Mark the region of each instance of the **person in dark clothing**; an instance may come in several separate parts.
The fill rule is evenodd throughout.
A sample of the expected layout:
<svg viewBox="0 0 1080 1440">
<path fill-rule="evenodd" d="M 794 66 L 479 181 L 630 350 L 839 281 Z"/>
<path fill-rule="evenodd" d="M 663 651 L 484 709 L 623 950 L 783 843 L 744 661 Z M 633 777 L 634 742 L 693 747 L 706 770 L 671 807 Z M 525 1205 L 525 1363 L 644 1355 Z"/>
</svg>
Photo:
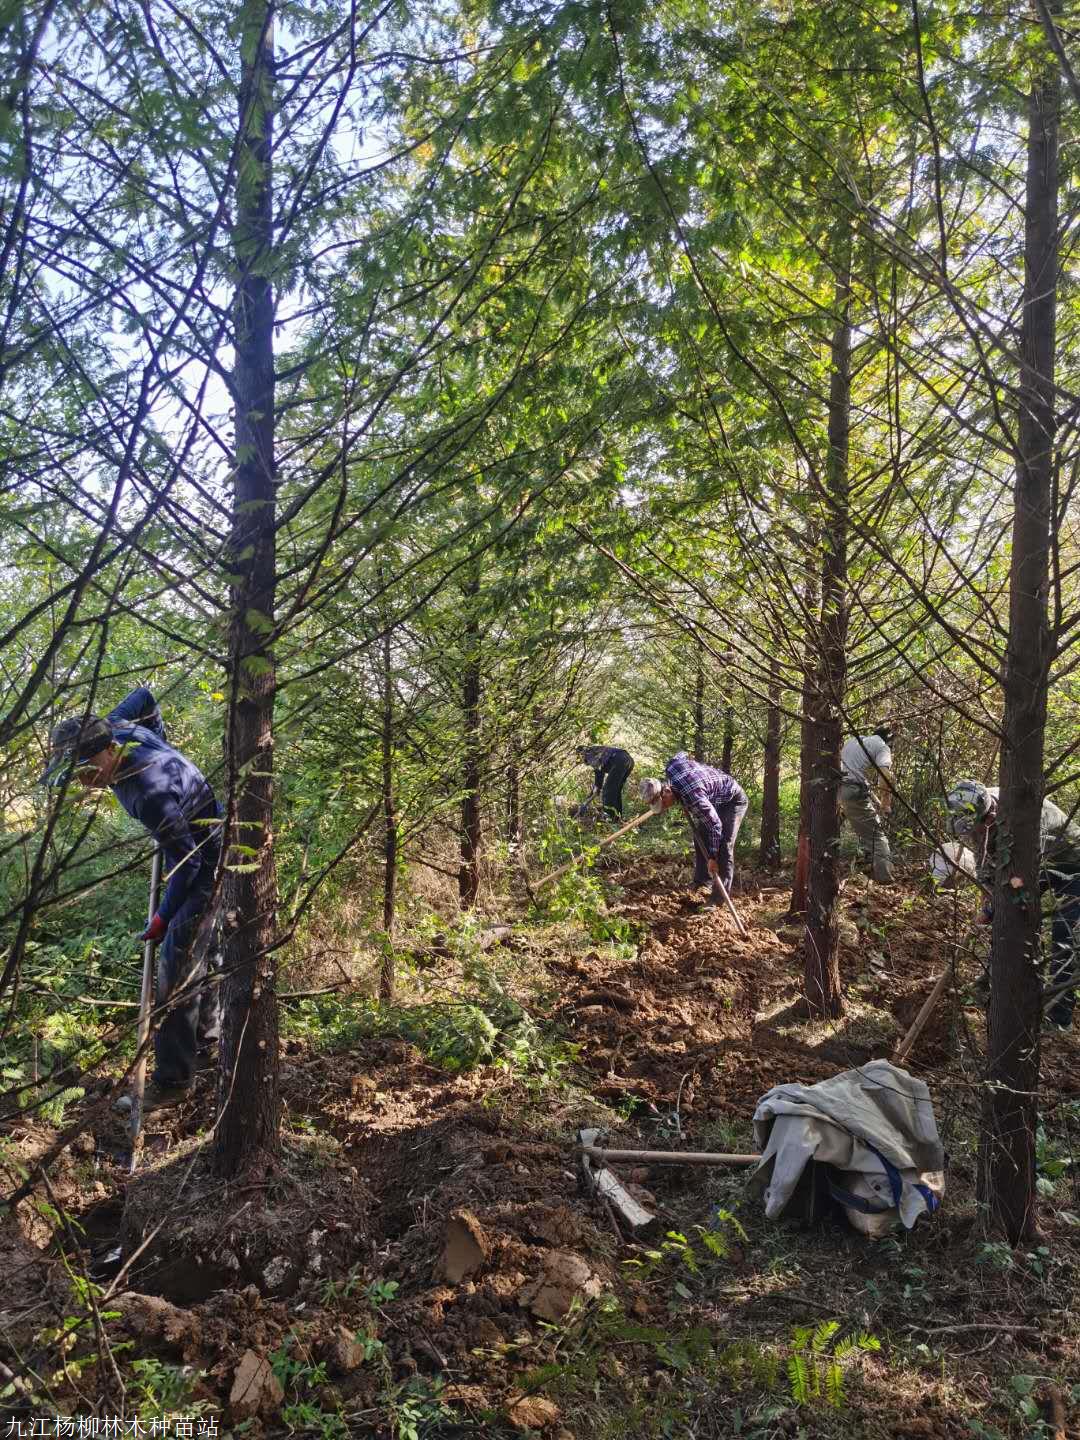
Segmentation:
<svg viewBox="0 0 1080 1440">
<path fill-rule="evenodd" d="M 715 875 L 730 895 L 734 878 L 734 852 L 737 835 L 748 808 L 748 797 L 735 779 L 725 772 L 692 759 L 684 752 L 679 752 L 667 763 L 664 780 L 648 779 L 641 782 L 641 798 L 651 806 L 658 801 L 665 810 L 678 800 L 690 821 L 694 842 L 694 887 L 710 883 Z M 723 903 L 714 895 L 709 903 Z"/>
<path fill-rule="evenodd" d="M 140 938 L 158 943 L 157 1004 L 162 1005 L 182 987 L 182 994 L 164 1016 L 154 1036 L 155 1069 L 145 1103 L 150 1107 L 179 1100 L 192 1084 L 200 1050 L 205 1052 L 219 1036 L 217 984 L 200 984 L 207 976 L 208 935 L 197 948 L 195 941 L 212 894 L 221 848 L 221 811 L 209 783 L 193 763 L 167 743 L 158 705 L 149 689 L 141 687 L 131 692 L 107 717 L 70 718 L 57 725 L 50 736 L 51 763 L 43 778 L 54 782 L 71 771 L 80 785 L 92 789 L 111 788 L 126 812 L 141 823 L 162 849 L 163 873 L 168 880 L 156 914 Z"/>
<path fill-rule="evenodd" d="M 583 813 L 593 796 L 599 793 L 605 815 L 614 821 L 623 817 L 623 802 L 622 793 L 626 780 L 634 768 L 634 761 L 630 753 L 621 748 L 592 745 L 579 748 L 578 753 L 583 763 L 590 766 L 594 772 L 594 789 L 578 812 Z"/>
</svg>

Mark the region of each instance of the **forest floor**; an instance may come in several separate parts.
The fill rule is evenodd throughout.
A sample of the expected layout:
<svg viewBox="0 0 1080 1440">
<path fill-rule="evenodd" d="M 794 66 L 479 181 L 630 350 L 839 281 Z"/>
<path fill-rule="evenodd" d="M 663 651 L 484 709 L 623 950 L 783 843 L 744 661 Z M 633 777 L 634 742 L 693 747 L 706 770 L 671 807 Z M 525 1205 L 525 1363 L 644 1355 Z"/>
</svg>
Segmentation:
<svg viewBox="0 0 1080 1440">
<path fill-rule="evenodd" d="M 600 1126 L 626 1148 L 751 1151 L 754 1103 L 778 1082 L 814 1082 L 892 1051 L 962 935 L 971 900 L 927 893 L 916 876 L 886 892 L 852 876 L 844 885 L 842 967 L 849 1008 L 840 1022 L 813 1026 L 800 1016 L 799 928 L 784 927 L 785 885 L 744 870 L 735 896 L 750 936 L 686 890 L 686 860 L 642 853 L 607 861 L 607 919 L 512 926 L 485 950 L 475 929 L 417 952 L 398 1022 L 379 1021 L 369 1001 L 330 996 L 291 1006 L 283 1040 L 284 1150 L 280 1173 L 257 1186 L 226 1190 L 204 1168 L 202 1140 L 213 1119 L 213 1082 L 205 1077 L 183 1109 L 151 1116 L 141 1172 L 130 1182 L 117 1158 L 123 1135 L 106 1119 L 53 1168 L 47 1206 L 25 1203 L 0 1231 L 0 1266 L 10 1282 L 0 1319 L 0 1409 L 25 1424 L 57 1414 L 139 1417 L 185 1416 L 193 1428 L 152 1433 L 420 1437 L 541 1434 L 555 1440 L 666 1436 L 1060 1437 L 1080 1429 L 1080 1030 L 1044 1044 L 1043 1242 L 1019 1253 L 982 1237 L 974 1197 L 982 1021 L 967 984 L 944 1001 L 907 1063 L 930 1086 L 948 1159 L 946 1199 L 936 1218 L 874 1243 L 838 1221 L 768 1223 L 739 1170 L 656 1166 L 620 1174 L 661 1223 L 658 1239 L 634 1244 L 579 1186 L 573 1143 L 580 1125 Z M 54 1136 L 26 1119 L 9 1134 L 10 1153 L 25 1167 Z M 835 1360 L 845 1387 L 838 1408 L 825 1395 Z M 117 1265 L 149 1237 L 146 1248 L 118 1278 Z M 792 1372 L 813 1392 L 796 1404 Z"/>
</svg>

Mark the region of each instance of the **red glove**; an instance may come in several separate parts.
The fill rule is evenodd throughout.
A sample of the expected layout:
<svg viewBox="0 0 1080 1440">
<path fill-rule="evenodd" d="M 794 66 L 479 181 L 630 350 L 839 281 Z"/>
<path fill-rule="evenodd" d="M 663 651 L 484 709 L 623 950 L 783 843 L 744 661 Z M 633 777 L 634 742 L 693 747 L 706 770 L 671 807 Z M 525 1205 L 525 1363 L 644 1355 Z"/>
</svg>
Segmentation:
<svg viewBox="0 0 1080 1440">
<path fill-rule="evenodd" d="M 149 924 L 140 937 L 141 940 L 158 944 L 164 939 L 167 929 L 167 925 L 158 912 L 155 914 Z"/>
</svg>

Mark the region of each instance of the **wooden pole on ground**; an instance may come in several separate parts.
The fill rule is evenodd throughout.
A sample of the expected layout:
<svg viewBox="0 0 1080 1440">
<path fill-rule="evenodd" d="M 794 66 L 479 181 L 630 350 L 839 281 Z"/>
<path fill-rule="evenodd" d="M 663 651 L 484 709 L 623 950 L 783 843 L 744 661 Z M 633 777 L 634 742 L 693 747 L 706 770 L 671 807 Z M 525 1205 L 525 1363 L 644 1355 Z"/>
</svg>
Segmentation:
<svg viewBox="0 0 1080 1440">
<path fill-rule="evenodd" d="M 129 1133 L 131 1141 L 130 1172 L 134 1172 L 138 1159 L 142 1127 L 148 1041 L 150 1033 L 150 1021 L 154 995 L 154 956 L 156 943 L 148 939 L 144 944 L 142 979 L 136 1042 L 138 1057 L 132 1079 L 131 1107 L 129 1114 Z M 160 845 L 155 842 L 152 862 L 147 925 L 152 923 L 159 904 L 163 862 L 163 853 Z"/>
<path fill-rule="evenodd" d="M 609 1149 L 582 1142 L 580 1148 L 582 1153 L 605 1163 L 719 1165 L 737 1166 L 757 1164 L 762 1158 L 760 1154 L 739 1154 L 704 1152 L 648 1151 Z"/>
<path fill-rule="evenodd" d="M 740 935 L 746 938 L 748 933 L 735 908 L 728 892 L 718 875 L 713 875 L 712 880 L 714 891 L 718 890 L 731 914 Z"/>
<path fill-rule="evenodd" d="M 901 1064 L 926 1026 L 952 976 L 952 967 L 947 967 L 939 977 L 907 1033 L 897 1047 L 894 1057 L 894 1063 Z"/>
</svg>

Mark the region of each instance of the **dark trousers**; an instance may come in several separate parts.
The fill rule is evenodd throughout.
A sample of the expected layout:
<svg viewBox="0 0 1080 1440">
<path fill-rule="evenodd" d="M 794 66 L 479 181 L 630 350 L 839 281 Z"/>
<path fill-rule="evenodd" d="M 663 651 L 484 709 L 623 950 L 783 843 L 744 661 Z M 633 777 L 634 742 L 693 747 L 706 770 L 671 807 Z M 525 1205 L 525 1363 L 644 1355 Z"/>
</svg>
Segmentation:
<svg viewBox="0 0 1080 1440">
<path fill-rule="evenodd" d="M 730 895 L 734 878 L 734 854 L 736 838 L 748 808 L 748 802 L 744 801 L 734 802 L 716 808 L 722 827 L 722 838 L 716 855 L 711 855 L 696 826 L 693 827 L 695 856 L 694 877 L 694 887 L 710 883 L 711 879 L 708 869 L 708 861 L 711 857 L 717 861 L 719 878 Z"/>
<path fill-rule="evenodd" d="M 1080 875 L 1051 876 L 1050 884 L 1057 901 L 1057 908 L 1053 916 L 1049 971 L 1049 989 L 1071 980 L 1073 985 L 1055 1000 L 1048 1013 L 1048 1019 L 1056 1025 L 1067 1026 L 1071 1024 L 1076 1000 L 1076 988 L 1080 978 L 1077 950 L 1080 939 Z"/>
<path fill-rule="evenodd" d="M 204 934 L 199 945 L 195 942 L 212 893 L 208 888 L 191 893 L 171 922 L 158 953 L 157 980 L 157 1005 L 163 1005 L 174 993 L 181 992 L 176 1004 L 161 1019 L 154 1037 L 155 1059 L 154 1081 L 163 1086 L 188 1085 L 194 1077 L 198 1050 L 217 1040 L 219 1033 L 219 986 L 215 979 L 207 984 L 208 974 L 220 968 L 220 956 L 211 934 Z"/>
<path fill-rule="evenodd" d="M 612 819 L 623 818 L 623 803 L 622 794 L 625 783 L 635 764 L 631 757 L 615 757 L 604 776 L 601 798 L 605 814 Z"/>
</svg>

